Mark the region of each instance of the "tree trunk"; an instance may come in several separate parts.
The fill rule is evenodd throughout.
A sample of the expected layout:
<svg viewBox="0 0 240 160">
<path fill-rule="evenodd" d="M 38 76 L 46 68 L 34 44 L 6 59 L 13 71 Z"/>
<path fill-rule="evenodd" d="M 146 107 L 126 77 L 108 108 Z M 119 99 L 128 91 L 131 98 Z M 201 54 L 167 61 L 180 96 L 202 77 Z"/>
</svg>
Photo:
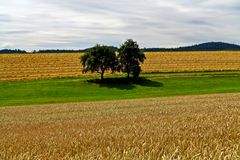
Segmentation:
<svg viewBox="0 0 240 160">
<path fill-rule="evenodd" d="M 104 71 L 102 71 L 101 74 L 101 81 L 103 81 L 104 77 Z"/>
<path fill-rule="evenodd" d="M 127 78 L 129 79 L 130 76 L 130 72 L 128 72 Z"/>
</svg>

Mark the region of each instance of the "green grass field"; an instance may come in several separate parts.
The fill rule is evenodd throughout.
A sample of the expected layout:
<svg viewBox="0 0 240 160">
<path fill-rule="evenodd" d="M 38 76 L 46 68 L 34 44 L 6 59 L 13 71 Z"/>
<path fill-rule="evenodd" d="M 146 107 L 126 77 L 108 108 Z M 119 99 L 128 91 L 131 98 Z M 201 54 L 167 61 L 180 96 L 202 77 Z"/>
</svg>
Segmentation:
<svg viewBox="0 0 240 160">
<path fill-rule="evenodd" d="M 144 98 L 166 96 L 191 95 L 221 93 L 233 93 L 240 92 L 240 76 L 239 72 L 197 72 L 195 73 L 166 73 L 144 74 L 140 75 L 146 78 L 138 83 L 116 83 L 114 82 L 99 84 L 87 82 L 86 80 L 98 78 L 93 76 L 91 77 L 84 76 L 77 78 L 66 78 L 30 81 L 22 81 L 0 82 L 0 106 L 8 106 L 25 105 L 40 104 L 61 103 L 72 102 L 93 101 L 104 100 L 125 99 Z M 114 76 L 120 78 L 123 76 Z"/>
</svg>

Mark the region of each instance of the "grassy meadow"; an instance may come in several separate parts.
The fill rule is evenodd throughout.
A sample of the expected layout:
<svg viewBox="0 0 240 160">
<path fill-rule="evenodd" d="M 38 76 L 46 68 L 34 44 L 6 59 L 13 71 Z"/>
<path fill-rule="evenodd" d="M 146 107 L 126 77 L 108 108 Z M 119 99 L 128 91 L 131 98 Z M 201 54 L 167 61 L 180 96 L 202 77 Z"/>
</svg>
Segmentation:
<svg viewBox="0 0 240 160">
<path fill-rule="evenodd" d="M 86 81 L 90 79 L 100 78 L 95 76 L 90 76 L 74 78 L 61 78 L 40 80 L 4 82 L 0 82 L 0 106 L 28 105 L 37 104 L 63 103 L 72 102 L 92 101 L 105 100 L 128 99 L 145 98 L 166 96 L 189 95 L 211 94 L 216 93 L 235 93 L 240 91 L 240 72 L 198 72 L 194 73 L 167 73 L 143 74 L 142 77 L 144 77 L 141 81 L 134 83 L 116 82 L 112 81 L 99 84 Z M 125 76 L 122 75 L 116 75 L 114 76 L 120 80 Z"/>
</svg>

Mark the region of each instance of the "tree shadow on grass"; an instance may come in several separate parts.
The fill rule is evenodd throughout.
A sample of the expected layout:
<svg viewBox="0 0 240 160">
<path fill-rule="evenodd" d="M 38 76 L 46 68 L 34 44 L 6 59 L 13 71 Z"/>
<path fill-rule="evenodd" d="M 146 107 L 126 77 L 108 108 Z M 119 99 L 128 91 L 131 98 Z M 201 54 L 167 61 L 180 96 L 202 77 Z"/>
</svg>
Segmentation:
<svg viewBox="0 0 240 160">
<path fill-rule="evenodd" d="M 130 90 L 136 88 L 137 85 L 141 86 L 150 87 L 163 87 L 163 83 L 162 83 L 155 81 L 150 80 L 145 78 L 139 78 L 136 80 L 135 80 L 131 78 L 106 78 L 103 80 L 97 79 L 87 80 L 88 83 L 93 83 L 101 85 L 99 86 L 101 87 L 114 88 L 122 90 Z"/>
</svg>

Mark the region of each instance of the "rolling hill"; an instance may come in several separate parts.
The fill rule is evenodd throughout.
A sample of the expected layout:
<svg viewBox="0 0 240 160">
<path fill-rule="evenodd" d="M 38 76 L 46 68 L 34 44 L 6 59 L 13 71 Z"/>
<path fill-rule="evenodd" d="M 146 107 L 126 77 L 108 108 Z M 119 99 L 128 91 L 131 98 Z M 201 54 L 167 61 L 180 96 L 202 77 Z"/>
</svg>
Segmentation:
<svg viewBox="0 0 240 160">
<path fill-rule="evenodd" d="M 240 45 L 233 44 L 221 42 L 206 42 L 208 43 L 203 43 L 190 46 L 181 47 L 175 48 L 144 48 L 144 51 L 148 52 L 152 52 L 169 51 L 224 51 L 229 50 L 233 51 L 240 50 Z"/>
</svg>

